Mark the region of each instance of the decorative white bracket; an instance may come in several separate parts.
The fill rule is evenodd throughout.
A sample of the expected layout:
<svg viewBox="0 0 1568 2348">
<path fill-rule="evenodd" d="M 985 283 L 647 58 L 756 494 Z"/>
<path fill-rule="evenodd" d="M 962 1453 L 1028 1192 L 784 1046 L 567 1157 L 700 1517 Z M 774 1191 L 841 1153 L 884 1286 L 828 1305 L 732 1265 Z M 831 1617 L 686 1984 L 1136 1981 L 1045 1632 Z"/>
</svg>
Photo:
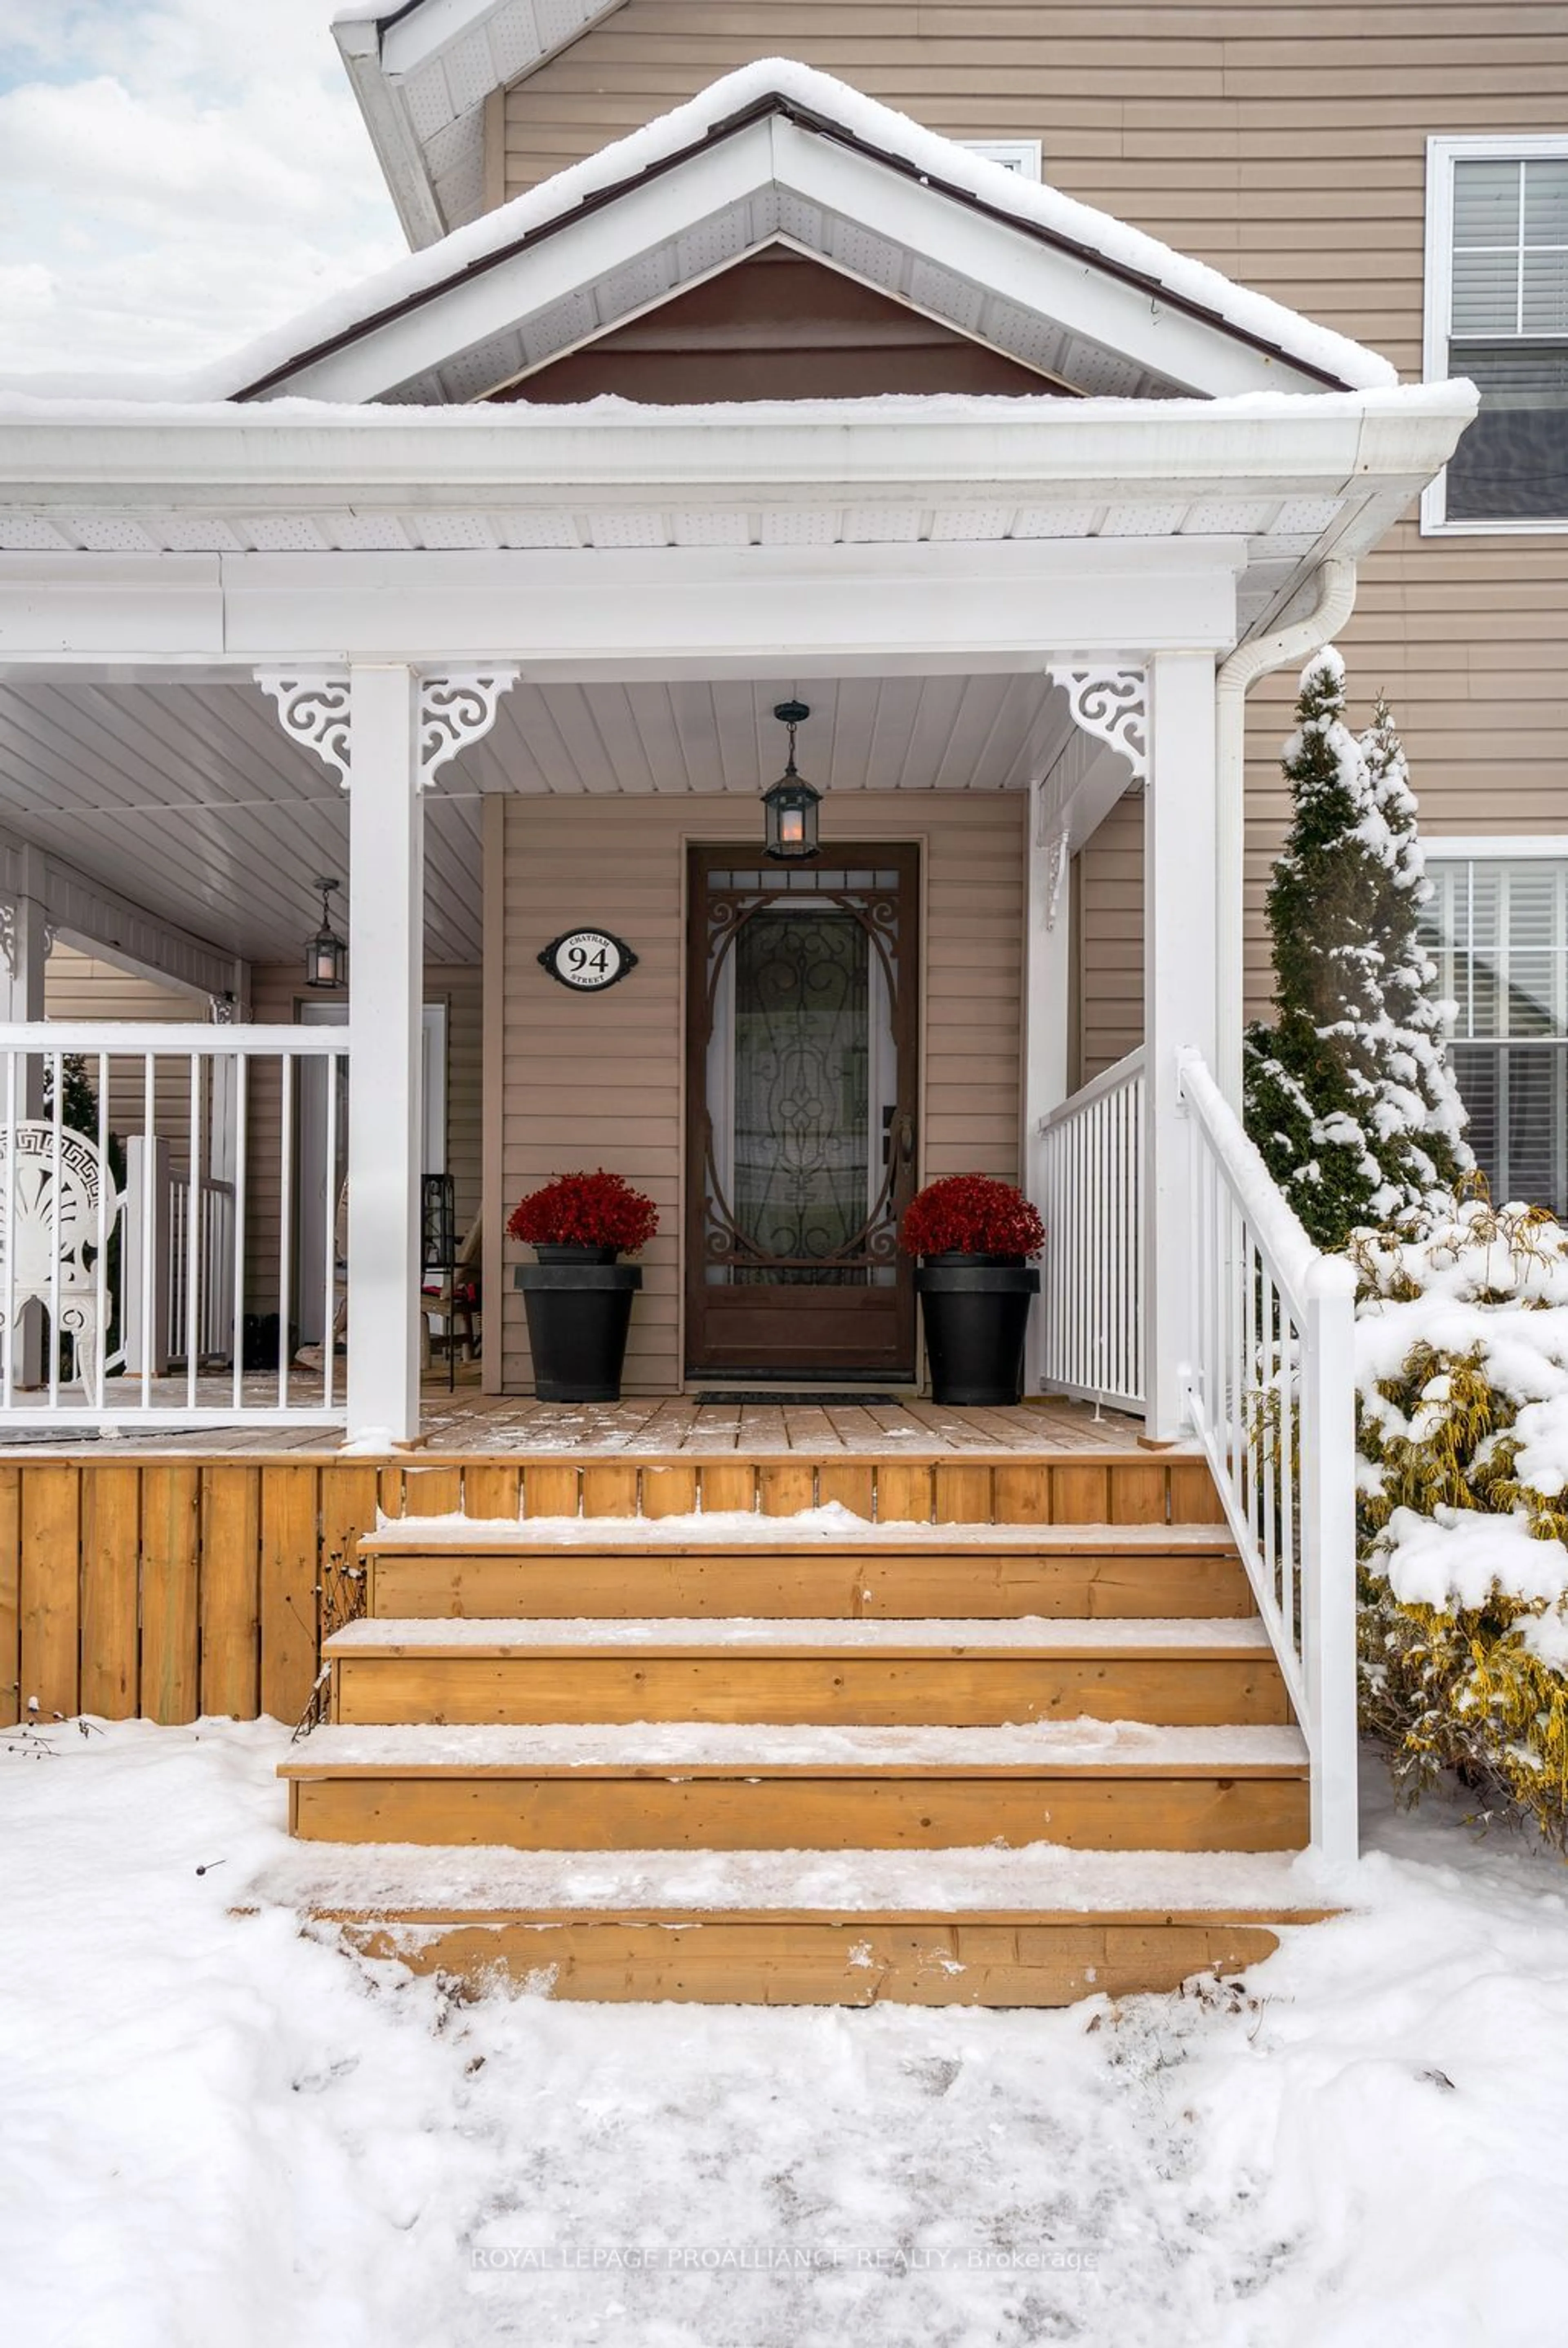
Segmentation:
<svg viewBox="0 0 1568 2348">
<path fill-rule="evenodd" d="M 422 677 L 420 684 L 418 776 L 421 789 L 430 788 L 440 767 L 471 743 L 485 737 L 493 725 L 500 697 L 516 680 L 520 671 L 515 666 L 447 671 Z"/>
<path fill-rule="evenodd" d="M 1103 742 L 1129 762 L 1135 782 L 1146 783 L 1148 775 L 1147 673 L 1141 669 L 1102 669 L 1053 666 L 1047 670 L 1053 683 L 1068 693 L 1073 719 L 1079 728 Z"/>
<path fill-rule="evenodd" d="M 341 787 L 346 790 L 350 784 L 350 680 L 346 670 L 261 670 L 255 671 L 257 683 L 276 703 L 282 726 L 290 738 L 336 769 Z"/>
<path fill-rule="evenodd" d="M 419 678 L 417 779 L 420 789 L 429 789 L 440 767 L 465 747 L 487 735 L 493 725 L 499 698 L 520 674 L 516 667 L 448 669 Z M 275 701 L 284 732 L 336 770 L 343 788 L 350 788 L 352 777 L 350 678 L 346 670 L 257 670 L 257 683 Z"/>
</svg>

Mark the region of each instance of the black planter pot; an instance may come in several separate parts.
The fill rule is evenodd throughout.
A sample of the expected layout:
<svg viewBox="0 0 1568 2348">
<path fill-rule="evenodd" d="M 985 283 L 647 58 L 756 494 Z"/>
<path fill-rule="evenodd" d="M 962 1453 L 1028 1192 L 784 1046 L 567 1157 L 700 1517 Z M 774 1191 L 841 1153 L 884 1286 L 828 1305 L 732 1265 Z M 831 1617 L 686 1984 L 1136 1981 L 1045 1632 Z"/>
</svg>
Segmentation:
<svg viewBox="0 0 1568 2348">
<path fill-rule="evenodd" d="M 1022 1399 L 1025 1342 L 1031 1299 L 1040 1290 L 1040 1273 L 1018 1257 L 949 1252 L 925 1258 L 914 1279 L 922 1304 L 934 1401 L 947 1406 L 977 1407 L 1016 1404 Z"/>
<path fill-rule="evenodd" d="M 538 1248 L 539 1262 L 515 1267 L 515 1284 L 524 1296 L 538 1397 L 549 1402 L 609 1402 L 619 1401 L 633 1296 L 642 1283 L 641 1267 L 616 1262 L 614 1250 L 547 1245 Z"/>
</svg>

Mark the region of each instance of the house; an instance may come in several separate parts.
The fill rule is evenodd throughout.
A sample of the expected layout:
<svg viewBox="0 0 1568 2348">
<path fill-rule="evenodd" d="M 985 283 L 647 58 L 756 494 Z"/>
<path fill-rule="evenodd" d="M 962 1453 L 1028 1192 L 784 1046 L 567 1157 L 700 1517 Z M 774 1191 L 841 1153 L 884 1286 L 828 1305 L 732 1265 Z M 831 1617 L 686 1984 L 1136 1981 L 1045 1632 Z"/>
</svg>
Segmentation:
<svg viewBox="0 0 1568 2348">
<path fill-rule="evenodd" d="M 1236 1117 L 1245 995 L 1260 982 L 1255 895 L 1278 804 L 1266 769 L 1278 700 L 1254 727 L 1256 822 L 1244 796 L 1246 693 L 1351 628 L 1360 584 L 1439 828 L 1454 833 L 1441 944 L 1463 976 L 1510 954 L 1506 989 L 1468 988 L 1471 1083 L 1520 1148 L 1536 1060 L 1495 1006 L 1541 1004 L 1528 923 L 1566 901 L 1547 838 L 1555 748 L 1524 732 L 1515 774 L 1450 715 L 1514 688 L 1553 558 L 1540 518 L 1554 206 L 1568 146 L 1516 129 L 1560 43 L 1503 35 L 1441 69 L 1493 118 L 1431 154 L 1433 234 L 1459 307 L 1424 383 L 1366 220 L 1417 232 L 1424 98 L 1341 104 L 1374 157 L 1302 201 L 1318 149 L 1286 136 L 1265 6 L 1227 35 L 1119 41 L 1071 10 L 855 11 L 778 10 L 772 36 L 806 61 L 757 57 L 738 10 L 424 0 L 335 28 L 412 244 L 409 257 L 167 396 L 0 404 L 0 728 L 10 921 L 0 1380 L 19 1701 L 296 1711 L 311 1692 L 323 1593 L 364 1538 L 371 1617 L 329 1643 L 335 1722 L 288 1769 L 305 1841 L 537 1841 L 542 1815 L 572 1848 L 734 1842 L 733 1787 L 751 1785 L 753 1840 L 802 1842 L 802 1773 L 826 1847 L 1052 1838 L 1169 1852 L 1355 1848 L 1349 1297 L 1249 1156 Z M 848 1406 L 857 1448 L 815 1396 L 918 1393 L 917 1319 L 895 1222 L 918 1181 L 977 1167 L 1025 1183 L 1048 1222 L 1027 1407 L 981 1425 Z M 626 1415 L 573 1425 L 537 1405 L 505 1210 L 550 1172 L 602 1160 L 644 1184 L 661 1211 L 633 1323 Z M 704 1673 L 711 1735 L 631 1750 L 651 1680 L 605 1697 L 607 1656 L 540 1630 L 567 1612 L 684 1619 L 715 1611 L 703 1564 L 641 1561 L 649 1535 L 528 1535 L 529 1519 L 683 1515 L 698 1500 L 780 1517 L 836 1500 L 875 1526 L 728 1552 L 729 1611 L 812 1623 L 761 1657 L 771 1696 L 718 1631 L 656 1645 L 670 1706 Z M 800 1675 L 859 1686 L 839 1612 L 934 1622 L 889 1663 L 927 1725 L 1009 1617 L 1065 1615 L 1077 1634 L 1028 1649 L 1036 1691 L 963 1699 L 985 1760 L 892 1772 L 876 1737 L 837 1774 L 784 1746 L 774 1784 L 737 1724 L 843 1719 Z M 1266 1869 L 1252 1900 L 1102 1886 L 1033 1986 L 1082 1983 L 1130 1916 L 1168 1938 L 1116 1978 L 1174 1978 L 1295 1905 Z M 483 1240 L 483 1395 L 421 1397 L 429 1198 Z M 79 1015 L 51 938 L 211 1017 Z M 821 793 L 815 855 L 769 858 L 760 798 L 790 762 Z M 1112 1739 L 1045 1767 L 1002 1725 L 1098 1705 Z M 585 1781 L 533 1722 L 622 1724 Z M 434 1720 L 495 1726 L 495 1754 L 430 1775 Z M 583 1934 L 627 1921 L 548 1918 L 518 1877 L 507 1930 Z M 806 1394 L 704 1424 L 699 1395 Z M 305 984 L 302 943 L 333 969 L 346 929 L 347 993 Z M 494 1637 L 422 1635 L 411 1622 L 479 1612 Z M 458 1507 L 499 1527 L 435 1540 L 422 1519 Z M 66 1055 L 80 1060 L 93 1110 L 67 1133 Z M 1317 31 L 1289 46 L 1303 76 L 1342 70 Z"/>
</svg>

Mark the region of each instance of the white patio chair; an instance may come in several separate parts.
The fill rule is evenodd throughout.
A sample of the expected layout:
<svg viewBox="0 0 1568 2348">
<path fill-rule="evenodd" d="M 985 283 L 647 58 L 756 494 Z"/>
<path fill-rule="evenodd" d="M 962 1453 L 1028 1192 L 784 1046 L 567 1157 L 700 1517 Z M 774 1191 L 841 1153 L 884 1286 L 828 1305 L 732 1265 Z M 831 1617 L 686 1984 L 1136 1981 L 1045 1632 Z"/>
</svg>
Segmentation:
<svg viewBox="0 0 1568 2348">
<path fill-rule="evenodd" d="M 0 1126 L 0 1345 L 14 1344 L 27 1304 L 36 1303 L 53 1320 L 52 1339 L 71 1338 L 74 1375 L 91 1407 L 103 1405 L 108 1332 L 99 1313 L 98 1241 L 107 1247 L 125 1205 L 95 1141 L 67 1128 L 59 1131 L 57 1160 L 54 1123 L 43 1119 L 18 1121 L 9 1135 Z M 9 1159 L 15 1146 L 14 1175 Z"/>
</svg>

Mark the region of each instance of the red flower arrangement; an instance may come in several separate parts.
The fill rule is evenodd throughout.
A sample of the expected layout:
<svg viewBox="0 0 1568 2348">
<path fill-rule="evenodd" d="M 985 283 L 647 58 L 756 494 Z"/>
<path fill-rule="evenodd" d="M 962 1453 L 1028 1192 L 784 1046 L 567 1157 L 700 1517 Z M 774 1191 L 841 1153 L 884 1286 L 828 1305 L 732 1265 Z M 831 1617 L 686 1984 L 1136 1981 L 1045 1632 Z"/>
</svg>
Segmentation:
<svg viewBox="0 0 1568 2348">
<path fill-rule="evenodd" d="M 521 1199 L 506 1224 L 508 1237 L 532 1244 L 597 1246 L 635 1254 L 653 1237 L 658 1228 L 658 1213 L 652 1199 L 631 1187 L 621 1175 L 600 1169 L 563 1174 Z"/>
<path fill-rule="evenodd" d="M 1044 1228 L 1038 1211 L 1015 1186 L 978 1173 L 946 1178 L 927 1185 L 913 1199 L 903 1218 L 899 1236 L 901 1248 L 911 1255 L 933 1256 L 952 1251 L 1022 1258 L 1036 1253 L 1044 1243 Z"/>
</svg>

